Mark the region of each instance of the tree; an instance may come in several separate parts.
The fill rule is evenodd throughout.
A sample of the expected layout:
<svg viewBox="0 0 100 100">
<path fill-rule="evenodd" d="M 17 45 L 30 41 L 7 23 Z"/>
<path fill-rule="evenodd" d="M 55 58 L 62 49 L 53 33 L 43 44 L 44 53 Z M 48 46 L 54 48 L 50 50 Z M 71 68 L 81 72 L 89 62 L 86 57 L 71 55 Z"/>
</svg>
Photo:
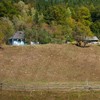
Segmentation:
<svg viewBox="0 0 100 100">
<path fill-rule="evenodd" d="M 74 29 L 74 32 L 72 33 L 74 38 L 77 42 L 78 47 L 79 46 L 82 46 L 82 41 L 83 43 L 84 48 L 88 42 L 87 40 L 86 42 L 86 37 L 91 36 L 89 37 L 93 36 L 93 34 L 90 29 L 90 28 L 79 22 L 77 23 L 76 24 L 76 25 Z"/>
<path fill-rule="evenodd" d="M 46 30 L 42 29 L 41 29 L 37 31 L 36 35 L 36 39 L 37 39 L 39 43 L 44 44 L 52 42 L 51 41 L 51 36 Z"/>
<path fill-rule="evenodd" d="M 0 21 L 0 34 L 1 38 L 0 39 L 2 43 L 7 43 L 9 38 L 13 35 L 14 31 L 15 32 L 13 23 L 8 19 L 10 18 L 1 18 Z"/>
<path fill-rule="evenodd" d="M 100 6 L 96 6 L 94 10 L 92 11 L 91 12 L 91 17 L 93 22 L 98 21 L 96 20 L 100 20 L 100 13 L 99 9 L 100 11 Z"/>
<path fill-rule="evenodd" d="M 10 17 L 8 18 L 12 19 L 14 15 L 18 15 L 19 13 L 17 9 L 12 2 L 12 0 L 6 1 L 7 0 L 2 0 L 0 3 L 0 17 Z"/>
<path fill-rule="evenodd" d="M 72 17 L 71 16 L 71 12 L 69 8 L 65 8 L 67 7 L 62 5 L 58 5 L 56 6 L 52 6 L 47 9 L 43 14 L 44 14 L 44 19 L 46 23 L 51 24 L 52 21 L 56 21 L 58 25 L 59 24 L 67 24 L 68 20 L 68 18 Z"/>
<path fill-rule="evenodd" d="M 94 34 L 95 35 L 100 39 L 100 10 L 99 12 L 100 6 L 97 6 L 92 10 L 91 11 L 92 25 L 90 27 L 92 31 Z"/>
<path fill-rule="evenodd" d="M 91 25 L 91 14 L 88 8 L 84 6 L 83 6 L 79 8 L 78 8 L 77 12 L 78 20 L 79 21 L 83 23 L 84 25 L 89 26 Z"/>
<path fill-rule="evenodd" d="M 30 5 L 24 3 L 24 2 L 21 1 L 17 3 L 16 6 L 20 12 L 20 14 L 16 16 L 13 17 L 13 22 L 15 26 L 16 30 L 25 30 L 25 28 L 32 28 L 34 19 L 35 19 L 35 15 L 36 11 L 34 8 L 35 7 L 31 7 L 30 9 Z"/>
<path fill-rule="evenodd" d="M 93 31 L 94 35 L 96 35 L 100 40 L 100 20 L 98 20 L 94 22 L 91 26 L 91 30 Z"/>
</svg>

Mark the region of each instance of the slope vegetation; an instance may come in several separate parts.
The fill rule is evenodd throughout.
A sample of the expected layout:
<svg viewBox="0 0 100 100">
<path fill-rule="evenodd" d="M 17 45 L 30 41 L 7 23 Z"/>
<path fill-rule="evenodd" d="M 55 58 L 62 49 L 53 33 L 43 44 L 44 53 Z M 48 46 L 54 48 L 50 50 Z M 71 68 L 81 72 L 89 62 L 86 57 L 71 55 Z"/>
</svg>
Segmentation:
<svg viewBox="0 0 100 100">
<path fill-rule="evenodd" d="M 63 44 L 64 45 L 52 44 L 49 44 L 45 45 L 27 46 L 22 47 L 10 46 L 6 46 L 5 45 L 4 50 L 0 50 L 0 81 L 5 82 L 75 82 L 90 81 L 95 82 L 100 81 L 100 47 L 98 46 L 93 46 L 86 48 L 81 48 L 73 45 L 69 45 Z"/>
</svg>

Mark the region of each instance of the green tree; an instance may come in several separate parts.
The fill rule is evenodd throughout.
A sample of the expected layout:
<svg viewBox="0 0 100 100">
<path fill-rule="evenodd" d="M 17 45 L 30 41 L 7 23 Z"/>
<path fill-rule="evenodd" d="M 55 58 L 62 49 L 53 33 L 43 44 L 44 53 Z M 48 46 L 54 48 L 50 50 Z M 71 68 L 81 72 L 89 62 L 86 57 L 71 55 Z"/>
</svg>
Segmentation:
<svg viewBox="0 0 100 100">
<path fill-rule="evenodd" d="M 10 17 L 8 18 L 12 19 L 14 15 L 18 15 L 18 13 L 19 13 L 17 9 L 12 2 L 12 0 L 6 1 L 7 0 L 2 0 L 0 3 L 0 17 Z"/>
<path fill-rule="evenodd" d="M 91 14 L 88 8 L 84 6 L 83 6 L 79 8 L 78 9 L 77 13 L 78 19 L 78 21 L 82 22 L 84 25 L 89 26 L 91 25 Z"/>
<path fill-rule="evenodd" d="M 85 47 L 88 42 L 87 40 L 86 42 L 86 37 L 92 37 L 93 35 L 93 34 L 90 29 L 90 28 L 79 22 L 77 23 L 76 24 L 76 25 L 74 29 L 73 36 L 74 38 L 77 42 L 78 46 L 82 46 L 81 42 L 82 43 L 83 41 Z"/>
<path fill-rule="evenodd" d="M 95 6 L 93 10 L 91 10 L 91 12 L 92 24 L 90 28 L 91 28 L 91 29 L 95 36 L 96 35 L 100 40 L 100 10 L 99 12 L 100 6 L 96 6 L 96 8 Z"/>
<path fill-rule="evenodd" d="M 93 31 L 94 35 L 96 35 L 100 40 L 100 20 L 98 20 L 94 22 L 91 26 L 91 30 Z"/>
<path fill-rule="evenodd" d="M 44 14 L 44 17 L 45 21 L 49 24 L 51 24 L 52 20 L 53 21 L 57 22 L 57 24 L 67 24 L 68 20 L 68 18 L 72 17 L 71 16 L 71 12 L 69 8 L 65 8 L 67 7 L 62 5 L 58 5 L 56 6 L 52 6 L 47 9 L 43 14 Z"/>
<path fill-rule="evenodd" d="M 24 2 L 21 1 L 17 3 L 16 6 L 16 8 L 17 6 L 20 12 L 21 13 L 17 16 L 14 16 L 13 18 L 13 22 L 15 26 L 16 30 L 25 30 L 25 28 L 32 28 L 34 19 L 35 19 L 35 15 L 36 11 L 34 8 L 35 7 L 31 7 L 30 9 L 30 5 L 24 3 Z"/>
<path fill-rule="evenodd" d="M 26 32 L 26 37 L 25 35 L 26 39 L 26 42 L 29 43 L 32 41 L 35 42 L 39 42 L 40 44 L 44 44 L 52 42 L 51 41 L 51 36 L 46 30 L 39 28 L 35 27 L 31 29 L 27 29 L 25 30 Z"/>
<path fill-rule="evenodd" d="M 36 37 L 37 35 L 36 40 L 38 37 L 38 42 L 42 44 L 50 43 L 51 41 L 51 35 L 45 30 L 41 29 L 40 31 L 39 29 L 37 34 L 36 32 Z"/>
<path fill-rule="evenodd" d="M 13 23 L 8 19 L 10 18 L 1 18 L 0 21 L 0 34 L 1 38 L 0 38 L 3 43 L 7 43 L 9 38 L 13 35 L 14 31 L 15 32 Z"/>
</svg>

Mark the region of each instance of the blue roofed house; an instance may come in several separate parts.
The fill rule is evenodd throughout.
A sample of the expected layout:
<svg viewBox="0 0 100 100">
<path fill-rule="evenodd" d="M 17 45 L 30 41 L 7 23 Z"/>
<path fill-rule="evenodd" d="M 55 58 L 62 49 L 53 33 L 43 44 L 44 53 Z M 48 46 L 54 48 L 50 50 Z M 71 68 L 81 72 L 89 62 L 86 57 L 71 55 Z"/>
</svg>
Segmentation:
<svg viewBox="0 0 100 100">
<path fill-rule="evenodd" d="M 25 43 L 25 33 L 22 31 L 18 31 L 10 38 L 9 39 L 9 44 L 12 45 L 16 45 L 17 46 L 26 44 Z"/>
</svg>

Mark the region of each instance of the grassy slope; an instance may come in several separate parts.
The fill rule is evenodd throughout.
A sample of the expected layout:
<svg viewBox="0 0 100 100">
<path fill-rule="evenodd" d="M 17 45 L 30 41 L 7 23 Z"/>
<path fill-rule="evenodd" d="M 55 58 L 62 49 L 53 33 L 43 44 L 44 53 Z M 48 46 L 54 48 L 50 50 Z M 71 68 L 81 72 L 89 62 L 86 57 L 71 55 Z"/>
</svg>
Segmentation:
<svg viewBox="0 0 100 100">
<path fill-rule="evenodd" d="M 0 50 L 0 81 L 9 82 L 14 82 L 18 81 L 27 82 L 62 82 L 75 81 L 87 81 L 85 80 L 92 81 L 100 81 L 100 47 L 98 46 L 92 46 L 88 48 L 82 48 L 72 45 L 67 45 L 65 44 L 61 45 L 53 44 L 49 44 L 47 45 L 29 46 L 22 47 L 6 46 L 5 45 L 4 50 Z"/>
</svg>

